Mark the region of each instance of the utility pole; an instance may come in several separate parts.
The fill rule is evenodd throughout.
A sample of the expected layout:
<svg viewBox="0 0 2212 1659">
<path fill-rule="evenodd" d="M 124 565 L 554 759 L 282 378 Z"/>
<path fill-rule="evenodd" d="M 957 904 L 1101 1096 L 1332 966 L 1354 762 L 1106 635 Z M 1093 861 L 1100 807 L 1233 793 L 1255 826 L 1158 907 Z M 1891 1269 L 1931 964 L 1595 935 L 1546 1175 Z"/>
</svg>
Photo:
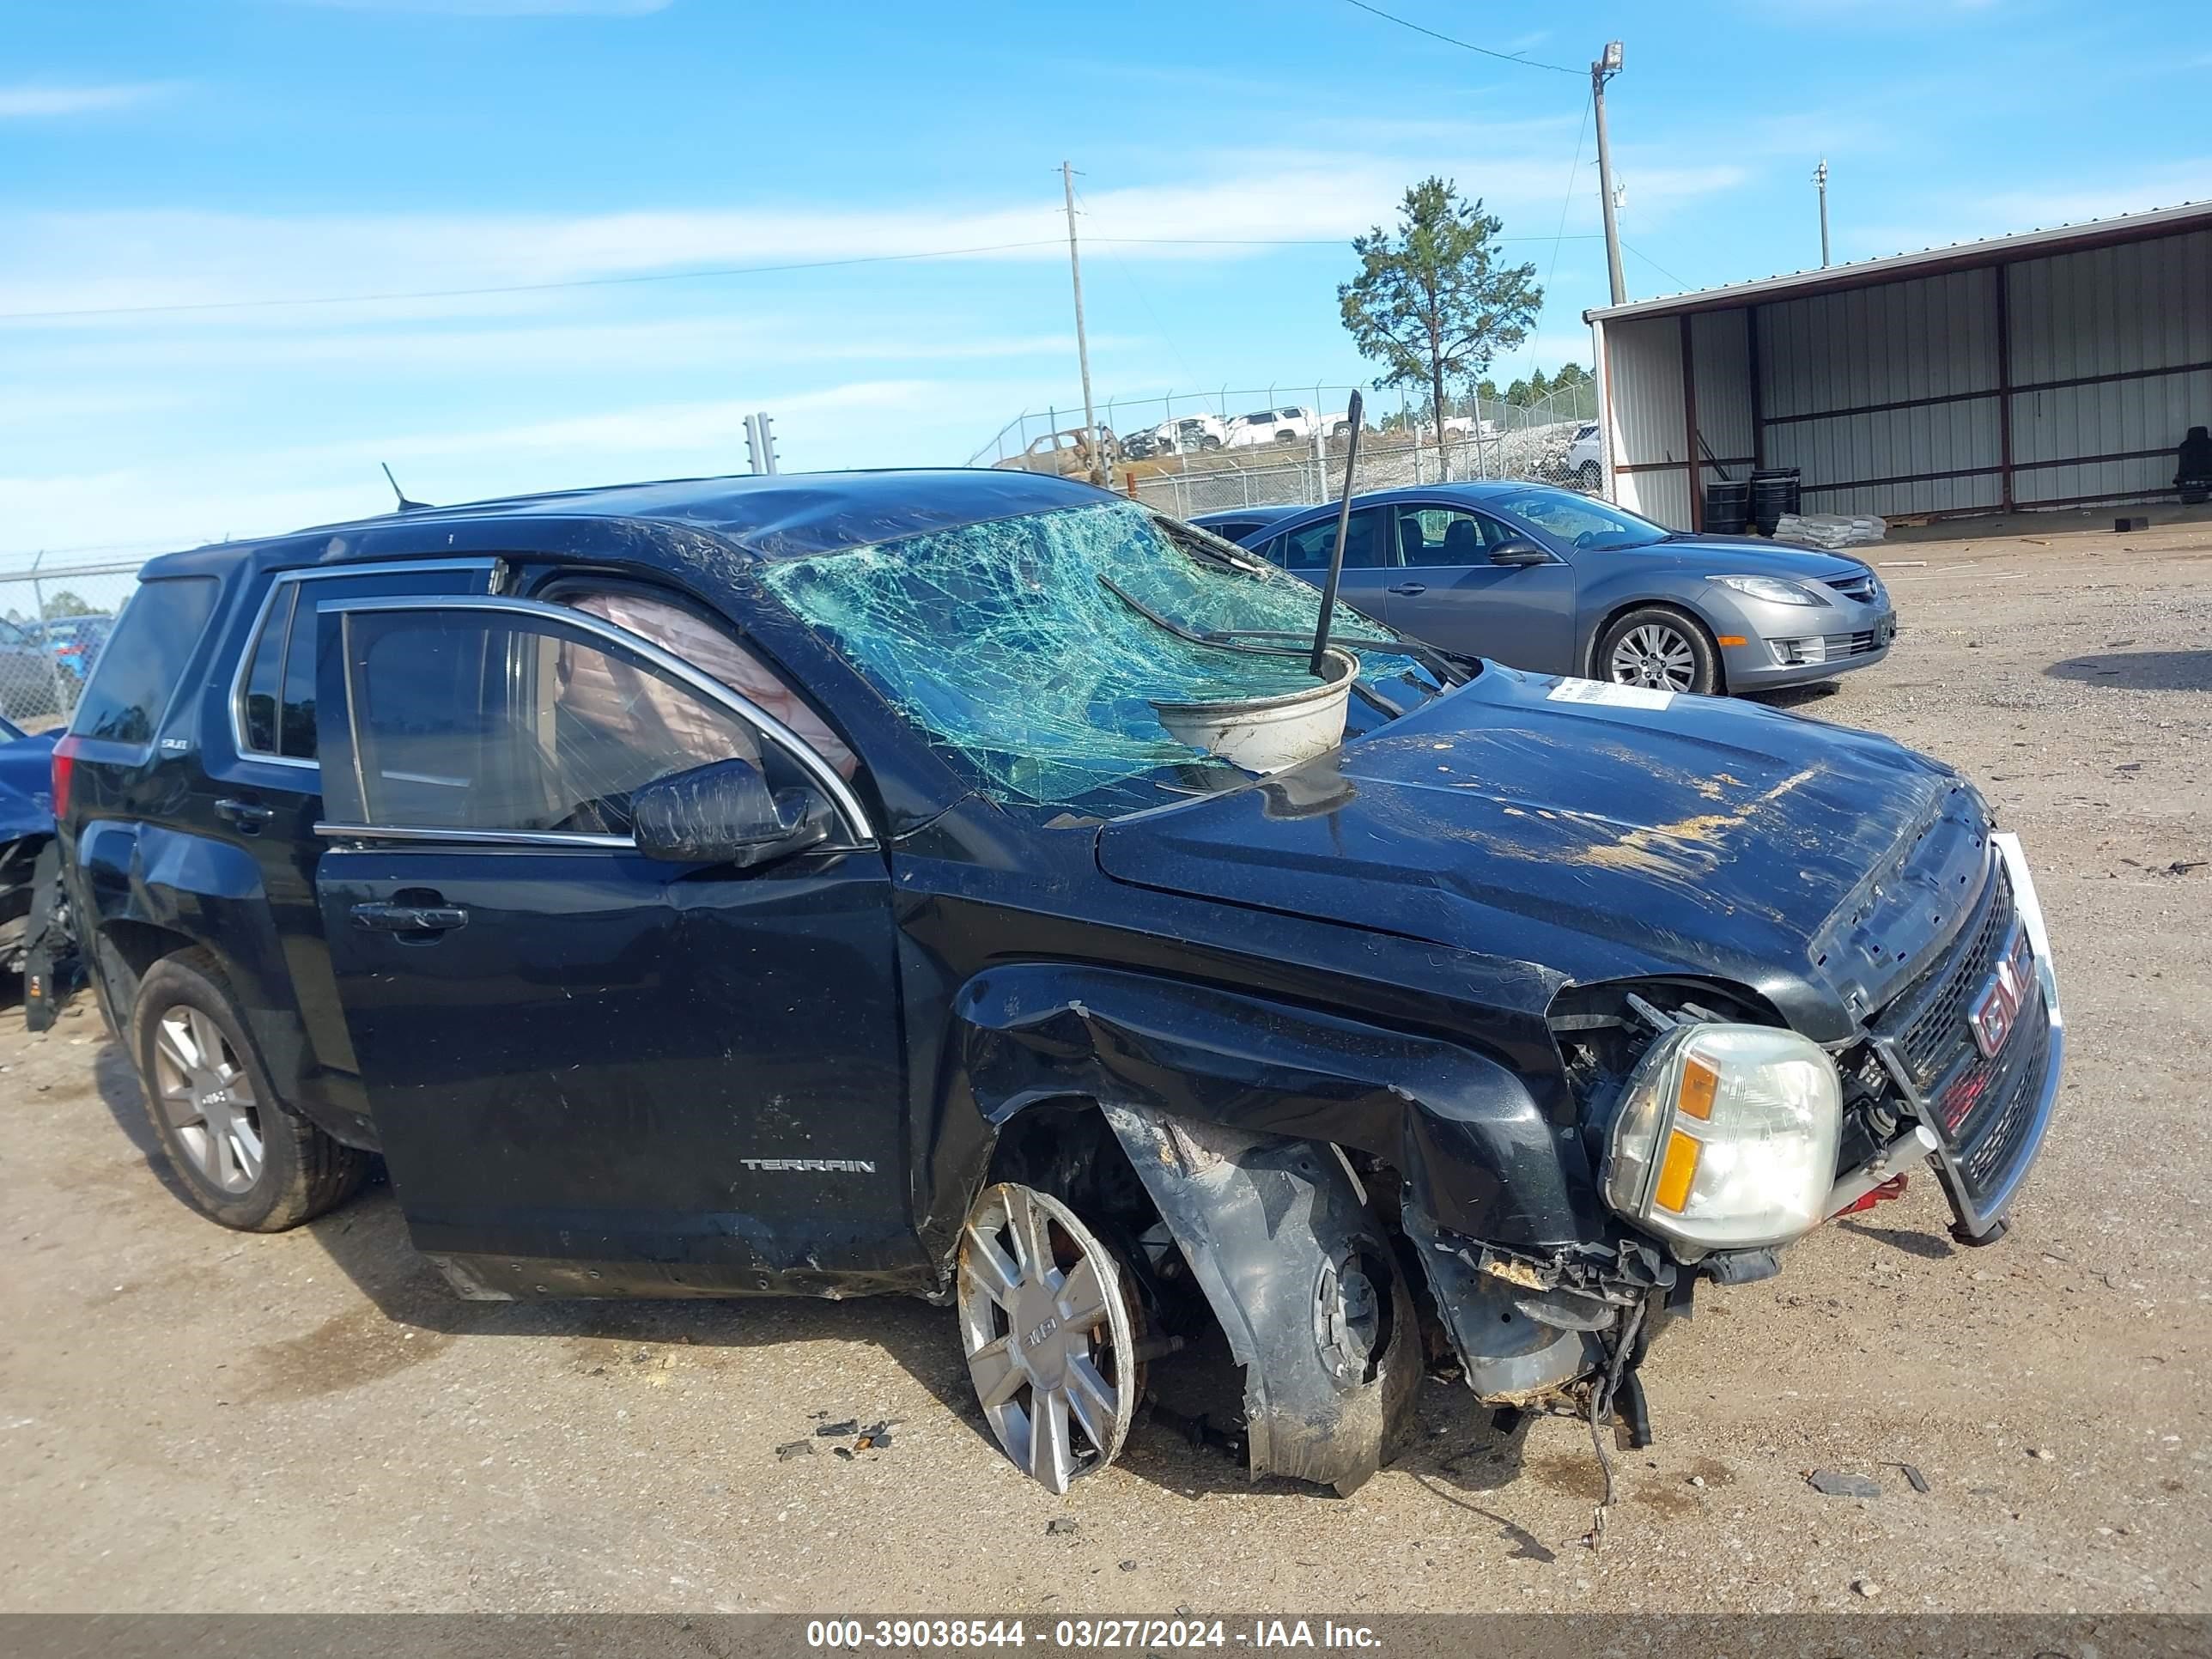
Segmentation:
<svg viewBox="0 0 2212 1659">
<path fill-rule="evenodd" d="M 1830 249 L 1826 191 L 1829 172 L 1826 160 L 1822 157 L 1812 179 L 1818 187 L 1820 236 L 1821 265 L 1824 269 L 1830 265 Z"/>
<path fill-rule="evenodd" d="M 1623 67 L 1623 44 L 1618 40 L 1607 43 L 1600 59 L 1591 64 L 1591 93 L 1594 110 L 1604 233 L 1607 249 L 1612 305 L 1624 304 L 1627 298 L 1618 229 L 1604 96 L 1606 82 Z"/>
<path fill-rule="evenodd" d="M 1061 167 L 1067 221 L 1076 331 L 1085 419 L 1085 442 L 1091 453 L 1091 473 L 1093 483 L 1103 485 L 1109 482 L 1104 450 L 1097 434 L 1088 362 L 1071 163 L 1064 160 Z"/>
</svg>

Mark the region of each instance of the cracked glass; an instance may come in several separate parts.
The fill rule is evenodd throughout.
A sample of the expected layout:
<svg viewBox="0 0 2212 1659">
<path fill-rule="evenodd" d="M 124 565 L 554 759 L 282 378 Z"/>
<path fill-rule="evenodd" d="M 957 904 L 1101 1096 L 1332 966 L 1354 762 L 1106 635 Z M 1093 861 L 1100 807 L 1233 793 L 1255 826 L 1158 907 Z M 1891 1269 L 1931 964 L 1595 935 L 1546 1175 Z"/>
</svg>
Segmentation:
<svg viewBox="0 0 2212 1659">
<path fill-rule="evenodd" d="M 1169 736 L 1152 704 L 1274 696 L 1314 685 L 1297 640 L 1310 641 L 1321 605 L 1316 586 L 1130 503 L 1068 508 L 928 533 L 889 543 L 769 563 L 762 578 L 775 594 L 853 663 L 906 720 L 966 765 L 988 795 L 1003 803 L 1123 811 L 1159 803 L 1164 792 L 1203 793 L 1230 787 L 1249 775 Z M 1375 647 L 1399 637 L 1370 618 L 1340 604 L 1332 619 L 1332 638 L 1359 654 L 1361 679 L 1393 708 L 1413 708 L 1441 688 L 1411 656 Z M 1291 635 L 1285 655 L 1261 654 L 1184 639 L 1140 612 L 1139 605 L 1189 633 L 1255 632 Z M 1364 730 L 1384 717 L 1355 697 L 1351 729 Z"/>
</svg>

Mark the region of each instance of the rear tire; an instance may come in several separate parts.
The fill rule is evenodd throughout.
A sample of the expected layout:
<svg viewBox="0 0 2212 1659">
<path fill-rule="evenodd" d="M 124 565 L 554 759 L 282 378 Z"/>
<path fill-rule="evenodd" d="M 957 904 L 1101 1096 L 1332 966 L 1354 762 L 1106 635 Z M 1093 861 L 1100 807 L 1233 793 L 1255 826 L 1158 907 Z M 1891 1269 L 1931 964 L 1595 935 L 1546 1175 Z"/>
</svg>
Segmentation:
<svg viewBox="0 0 2212 1659">
<path fill-rule="evenodd" d="M 1646 606 L 1627 612 L 1605 630 L 1595 653 L 1594 678 L 1610 683 L 1711 696 L 1722 689 L 1717 650 L 1704 627 L 1687 613 L 1668 606 Z"/>
<path fill-rule="evenodd" d="M 1595 493 L 1599 489 L 1601 483 L 1601 470 L 1597 463 L 1587 460 L 1580 464 L 1576 474 L 1576 482 L 1578 487 L 1586 493 Z"/>
<path fill-rule="evenodd" d="M 193 949 L 157 961 L 141 980 L 129 1016 L 129 1048 L 137 1063 L 153 1129 L 191 1203 L 210 1218 L 237 1230 L 270 1232 L 289 1229 L 334 1208 L 359 1188 L 368 1170 L 369 1154 L 340 1144 L 282 1104 L 220 967 L 210 952 Z"/>
</svg>

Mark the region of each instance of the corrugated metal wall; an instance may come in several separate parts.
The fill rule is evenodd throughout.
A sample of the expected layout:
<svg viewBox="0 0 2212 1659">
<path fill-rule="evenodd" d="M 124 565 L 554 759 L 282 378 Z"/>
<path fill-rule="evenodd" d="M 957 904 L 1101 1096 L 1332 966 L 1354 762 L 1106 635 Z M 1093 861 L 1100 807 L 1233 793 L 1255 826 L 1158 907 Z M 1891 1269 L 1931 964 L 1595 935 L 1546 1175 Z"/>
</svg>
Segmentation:
<svg viewBox="0 0 2212 1659">
<path fill-rule="evenodd" d="M 1692 376 L 1700 447 L 1699 491 L 1706 481 L 1725 477 L 1740 481 L 1747 478 L 1754 451 L 1749 370 L 1749 337 L 1747 312 L 1736 310 L 1695 314 L 1692 318 Z"/>
<path fill-rule="evenodd" d="M 1725 463 L 1752 456 L 1752 330 L 1755 330 L 1760 464 L 1802 472 L 1808 512 L 1898 515 L 1992 511 L 2005 499 L 2000 387 L 2012 385 L 2013 498 L 2022 507 L 2160 495 L 2172 483 L 2174 447 L 2191 425 L 2212 425 L 2212 229 L 2020 261 L 2003 269 L 2008 366 L 1997 349 L 1996 265 L 1691 315 L 1696 420 L 1706 454 Z M 1690 474 L 1681 377 L 1681 316 L 1638 316 L 1605 323 L 1611 434 L 1620 503 L 1680 530 L 1690 525 Z M 1717 472 L 1702 455 L 1698 489 Z"/>
<path fill-rule="evenodd" d="M 2025 507 L 2163 494 L 2171 485 L 2173 449 L 2191 424 L 2212 424 L 2212 229 L 2021 261 L 2006 266 L 2004 302 L 2010 365 L 2000 361 L 1998 270 L 1969 270 L 1692 315 L 1692 379 L 1699 434 L 1709 455 L 1725 462 L 1753 454 L 1752 328 L 1755 328 L 1761 464 L 1801 470 L 1807 511 L 1904 515 L 1997 509 L 2003 499 L 2000 386 L 2009 383 L 2014 501 Z M 1680 316 L 1618 319 L 1605 324 L 1611 440 L 1620 503 L 1676 528 L 1691 524 Z M 1701 479 L 1717 476 L 1701 456 Z"/>
<path fill-rule="evenodd" d="M 1616 495 L 1620 505 L 1670 527 L 1685 528 L 1690 524 L 1686 433 L 1684 413 L 1679 319 L 1629 319 L 1607 325 L 1605 336 L 1610 379 L 1608 396 L 1608 444 L 1615 471 Z"/>
<path fill-rule="evenodd" d="M 1997 345 L 1995 273 L 1978 270 L 1765 305 L 1757 310 L 1765 465 L 1800 468 L 1809 511 L 1899 514 L 1997 507 L 2000 501 Z M 1930 472 L 1957 475 L 1910 483 L 1885 482 Z M 1902 410 L 1871 406 L 1911 402 Z"/>
<path fill-rule="evenodd" d="M 2173 449 L 2191 424 L 2212 424 L 2212 230 L 2180 236 L 2021 262 L 2008 271 L 2013 386 L 2013 432 L 2016 500 L 2023 503 L 2163 492 L 2173 477 Z M 2046 383 L 2114 374 L 2131 377 L 2094 385 L 2051 386 Z M 2142 370 L 2205 364 L 2185 374 L 2144 374 Z"/>
</svg>

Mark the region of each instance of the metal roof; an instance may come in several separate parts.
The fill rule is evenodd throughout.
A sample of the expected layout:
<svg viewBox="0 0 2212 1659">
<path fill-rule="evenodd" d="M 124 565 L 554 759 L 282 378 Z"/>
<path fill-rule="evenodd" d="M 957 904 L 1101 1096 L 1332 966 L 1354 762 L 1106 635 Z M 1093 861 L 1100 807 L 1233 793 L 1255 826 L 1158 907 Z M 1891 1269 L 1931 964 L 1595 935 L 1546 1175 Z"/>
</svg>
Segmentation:
<svg viewBox="0 0 2212 1659">
<path fill-rule="evenodd" d="M 1583 311 L 1585 322 L 1658 318 L 1832 292 L 2039 257 L 2174 235 L 2212 226 L 2212 202 L 2189 202 L 2169 207 L 1861 261 Z"/>
</svg>

